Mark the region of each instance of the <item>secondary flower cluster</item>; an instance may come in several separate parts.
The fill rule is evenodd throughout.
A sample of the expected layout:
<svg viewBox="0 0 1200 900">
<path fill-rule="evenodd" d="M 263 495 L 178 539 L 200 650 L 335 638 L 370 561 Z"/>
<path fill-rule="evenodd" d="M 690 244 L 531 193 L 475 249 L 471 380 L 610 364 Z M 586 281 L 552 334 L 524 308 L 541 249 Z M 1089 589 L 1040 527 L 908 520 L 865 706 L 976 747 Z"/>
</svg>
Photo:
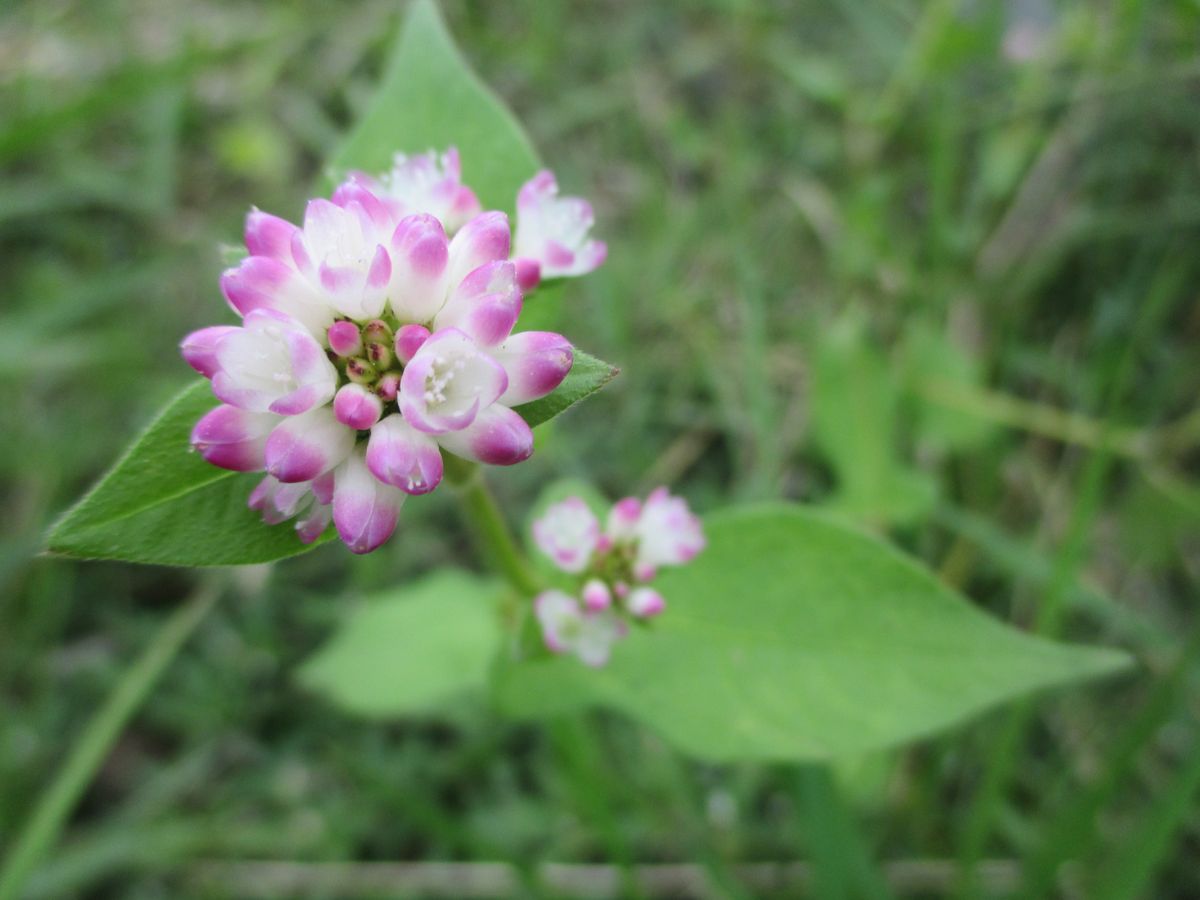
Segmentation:
<svg viewBox="0 0 1200 900">
<path fill-rule="evenodd" d="M 604 528 L 582 497 L 569 497 L 549 507 L 533 525 L 533 537 L 540 550 L 563 572 L 579 577 L 579 588 L 573 595 L 557 589 L 544 591 L 534 599 L 534 609 L 547 647 L 555 653 L 572 653 L 590 666 L 602 666 L 608 661 L 613 644 L 628 634 L 628 620 L 649 619 L 664 611 L 667 601 L 651 585 L 660 567 L 682 565 L 692 560 L 706 545 L 700 522 L 682 498 L 671 496 L 664 486 L 653 491 L 644 502 L 632 496 L 618 501 L 610 510 Z"/>
<path fill-rule="evenodd" d="M 183 357 L 210 382 L 220 404 L 194 427 L 191 444 L 207 461 L 227 469 L 268 473 L 248 500 L 270 525 L 295 517 L 300 540 L 311 543 L 333 521 L 342 540 L 355 553 L 371 552 L 391 536 L 405 497 L 435 490 L 443 476 L 443 452 L 490 464 L 510 465 L 528 458 L 534 445 L 530 428 L 513 408 L 552 392 L 567 375 L 574 359 L 571 344 L 559 333 L 513 332 L 525 295 L 543 279 L 585 274 L 603 262 L 606 246 L 588 238 L 593 213 L 585 200 L 558 197 L 554 175 L 541 171 L 518 192 L 516 241 L 504 212 L 482 211 L 476 195 L 461 182 L 459 154 L 452 148 L 443 154 L 396 155 L 391 171 L 377 176 L 354 172 L 328 198 L 309 200 L 301 227 L 255 209 L 246 221 L 247 258 L 221 276 L 221 290 L 243 323 L 200 329 L 182 341 Z"/>
</svg>

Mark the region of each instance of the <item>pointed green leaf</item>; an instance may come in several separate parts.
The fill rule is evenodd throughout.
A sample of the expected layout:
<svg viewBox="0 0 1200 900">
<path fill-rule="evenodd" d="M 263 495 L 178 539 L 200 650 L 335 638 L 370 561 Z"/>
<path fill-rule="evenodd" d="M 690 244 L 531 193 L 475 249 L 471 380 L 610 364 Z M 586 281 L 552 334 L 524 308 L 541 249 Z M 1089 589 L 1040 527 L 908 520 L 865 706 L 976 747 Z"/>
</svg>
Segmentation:
<svg viewBox="0 0 1200 900">
<path fill-rule="evenodd" d="M 839 757 L 894 745 L 947 728 L 988 707 L 1031 691 L 1116 671 L 1128 662 L 1120 651 L 1055 644 L 1017 631 L 985 615 L 941 584 L 930 573 L 885 544 L 816 513 L 784 504 L 729 510 L 706 519 L 709 546 L 692 565 L 664 572 L 655 584 L 668 600 L 668 610 L 645 631 L 638 629 L 616 648 L 609 667 L 593 671 L 566 657 L 520 663 L 505 669 L 499 695 L 504 706 L 516 714 L 542 715 L 588 704 L 608 705 L 641 720 L 687 752 L 712 760 L 788 760 Z"/>
<path fill-rule="evenodd" d="M 338 631 L 301 669 L 298 676 L 304 686 L 323 695 L 348 711 L 367 716 L 393 716 L 436 711 L 448 700 L 467 691 L 482 690 L 502 637 L 494 606 L 501 589 L 496 584 L 461 572 L 446 571 L 367 601 L 350 615 Z"/>
<path fill-rule="evenodd" d="M 197 419 L 217 405 L 207 381 L 198 381 L 179 394 L 135 441 L 127 452 L 90 492 L 52 527 L 47 540 L 48 551 L 73 557 L 183 566 L 231 565 L 266 562 L 298 554 L 310 549 L 300 542 L 290 524 L 265 526 L 257 513 L 247 508 L 247 497 L 261 475 L 230 472 L 211 465 L 189 449 L 189 435 Z"/>
<path fill-rule="evenodd" d="M 335 178 L 354 168 L 377 173 L 389 168 L 395 152 L 417 153 L 456 145 L 462 157 L 464 181 L 474 189 L 485 208 L 513 211 L 517 189 L 541 167 L 534 145 L 499 99 L 473 72 L 454 43 L 433 0 L 415 0 L 377 91 L 366 111 L 331 161 L 329 167 Z"/>
</svg>

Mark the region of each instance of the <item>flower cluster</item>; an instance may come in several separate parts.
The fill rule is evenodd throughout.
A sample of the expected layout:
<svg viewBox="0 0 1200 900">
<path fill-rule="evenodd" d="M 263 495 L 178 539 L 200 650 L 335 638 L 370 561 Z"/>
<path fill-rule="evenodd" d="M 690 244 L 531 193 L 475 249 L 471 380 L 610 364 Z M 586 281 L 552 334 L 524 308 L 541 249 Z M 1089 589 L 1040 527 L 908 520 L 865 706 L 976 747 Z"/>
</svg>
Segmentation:
<svg viewBox="0 0 1200 900">
<path fill-rule="evenodd" d="M 249 256 L 221 277 L 221 289 L 242 325 L 202 328 L 181 342 L 185 361 L 208 379 L 220 404 L 193 428 L 192 445 L 207 461 L 230 470 L 267 472 L 248 502 L 271 525 L 294 517 L 300 540 L 311 543 L 332 520 L 345 544 L 356 553 L 371 552 L 391 536 L 405 497 L 433 491 L 443 476 L 443 452 L 485 463 L 509 466 L 530 457 L 533 441 L 529 426 L 513 408 L 554 391 L 573 365 L 572 345 L 558 333 L 513 331 L 525 296 L 544 278 L 582 275 L 604 260 L 605 245 L 589 238 L 592 208 L 579 198 L 559 198 L 553 174 L 543 170 L 519 191 L 516 241 L 504 212 L 483 211 L 475 194 L 462 183 L 459 156 L 453 147 L 444 154 L 396 155 L 392 170 L 377 177 L 354 172 L 329 197 L 309 200 L 301 227 L 253 209 L 244 230 Z"/>
<path fill-rule="evenodd" d="M 590 666 L 602 666 L 608 661 L 612 645 L 628 633 L 628 620 L 650 619 L 665 610 L 665 598 L 650 585 L 662 566 L 682 565 L 692 560 L 706 545 L 700 522 L 682 498 L 671 496 L 664 486 L 653 491 L 644 502 L 632 497 L 619 500 L 609 512 L 604 528 L 582 497 L 569 497 L 549 507 L 532 526 L 536 546 L 562 571 L 578 578 L 579 586 L 574 595 L 557 589 L 544 591 L 534 599 L 534 610 L 547 647 L 555 653 L 572 653 Z"/>
</svg>

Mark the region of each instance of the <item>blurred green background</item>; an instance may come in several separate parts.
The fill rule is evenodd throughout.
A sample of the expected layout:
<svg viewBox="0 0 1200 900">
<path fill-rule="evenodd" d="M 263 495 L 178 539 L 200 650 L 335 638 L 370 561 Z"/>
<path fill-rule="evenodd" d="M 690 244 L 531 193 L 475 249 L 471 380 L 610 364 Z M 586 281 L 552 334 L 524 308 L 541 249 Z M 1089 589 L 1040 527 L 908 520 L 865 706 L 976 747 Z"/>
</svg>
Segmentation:
<svg viewBox="0 0 1200 900">
<path fill-rule="evenodd" d="M 669 482 L 699 509 L 775 496 L 826 505 L 890 537 L 995 616 L 1046 634 L 1127 647 L 1140 663 L 1131 675 L 1025 703 L 904 751 L 820 766 L 709 766 L 689 762 L 644 729 L 604 713 L 515 726 L 470 698 L 423 722 L 360 722 L 297 688 L 291 672 L 370 591 L 472 555 L 448 491 L 408 504 L 398 538 L 365 560 L 330 545 L 300 559 L 224 577 L 225 594 L 109 755 L 58 845 L 28 883 L 28 897 L 416 896 L 405 861 L 454 862 L 455 868 L 416 871 L 441 896 L 960 896 L 965 865 L 982 860 L 974 888 L 989 897 L 1200 897 L 1200 620 L 1200 351 L 1200 6 L 1195 0 L 1007 3 L 843 0 L 827 3 L 522 3 L 442 5 L 465 55 L 523 121 L 567 192 L 592 197 L 611 259 L 597 274 L 554 293 L 569 337 L 625 370 L 616 383 L 556 425 L 534 462 L 491 479 L 518 524 L 545 480 L 586 475 L 613 497 Z M 396 3 L 51 2 L 0 8 L 0 384 L 0 849 L 9 843 L 90 715 L 169 612 L 195 589 L 196 572 L 38 558 L 43 529 L 105 469 L 140 426 L 192 375 L 175 351 L 179 337 L 224 315 L 216 279 L 249 204 L 297 219 L 324 158 L 368 99 L 402 10 Z M 543 862 L 600 866 L 544 871 Z"/>
</svg>

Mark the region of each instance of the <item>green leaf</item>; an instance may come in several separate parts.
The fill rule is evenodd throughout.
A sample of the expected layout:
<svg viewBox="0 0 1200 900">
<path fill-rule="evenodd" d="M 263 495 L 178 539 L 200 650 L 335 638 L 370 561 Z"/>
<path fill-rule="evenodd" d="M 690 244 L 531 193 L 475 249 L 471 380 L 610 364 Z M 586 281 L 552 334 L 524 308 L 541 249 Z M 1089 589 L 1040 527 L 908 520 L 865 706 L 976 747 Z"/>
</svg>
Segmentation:
<svg viewBox="0 0 1200 900">
<path fill-rule="evenodd" d="M 862 322 L 851 312 L 825 330 L 813 357 L 812 422 L 814 439 L 827 456 L 837 475 L 837 490 L 831 501 L 831 507 L 860 521 L 904 524 L 922 519 L 936 500 L 936 486 L 926 473 L 909 466 L 900 458 L 897 445 L 898 397 L 894 376 L 883 357 L 866 339 Z"/>
<path fill-rule="evenodd" d="M 474 190 L 485 209 L 515 212 L 516 193 L 542 166 L 535 147 L 515 117 L 473 71 L 456 46 L 432 0 L 414 0 L 378 88 L 362 117 L 330 160 L 325 186 L 330 189 L 346 172 L 357 169 L 375 174 L 389 169 L 395 152 L 416 153 L 456 146 L 461 156 L 464 182 Z M 560 298 L 547 296 L 556 286 L 545 286 L 528 298 L 520 318 L 520 330 L 556 330 L 561 308 Z"/>
<path fill-rule="evenodd" d="M 1113 672 L 1128 664 L 1125 654 L 1116 651 L 1058 644 L 1024 634 L 990 618 L 945 587 L 924 569 L 882 542 L 841 525 L 829 517 L 786 504 L 728 510 L 705 520 L 709 546 L 691 565 L 664 572 L 655 584 L 668 600 L 668 610 L 646 630 L 638 629 L 616 648 L 610 665 L 591 671 L 567 656 L 516 663 L 504 670 L 498 695 L 504 707 L 517 715 L 544 715 L 594 703 L 618 709 L 646 723 L 686 752 L 711 760 L 794 760 L 839 757 L 884 748 L 945 729 L 993 705 L 1037 689 Z"/>
<path fill-rule="evenodd" d="M 495 609 L 501 587 L 462 572 L 444 571 L 422 581 L 369 600 L 351 614 L 333 637 L 298 672 L 299 682 L 347 710 L 362 715 L 378 717 L 434 712 L 456 695 L 483 688 L 502 637 Z"/>
<path fill-rule="evenodd" d="M 452 40 L 433 0 L 417 0 L 412 5 L 384 75 L 370 105 L 329 164 L 335 178 L 354 168 L 376 173 L 389 169 L 395 152 L 413 153 L 456 146 L 462 155 L 464 181 L 471 186 L 486 209 L 514 210 L 517 189 L 541 167 L 535 148 L 515 119 L 493 92 L 473 72 Z"/>
<path fill-rule="evenodd" d="M 189 435 L 197 419 L 217 405 L 207 381 L 198 381 L 180 393 L 135 441 L 129 450 L 89 493 L 51 528 L 47 541 L 48 551 L 73 557 L 171 565 L 204 566 L 261 563 L 299 554 L 313 547 L 302 544 L 289 523 L 266 527 L 257 513 L 247 508 L 247 497 L 261 475 L 230 472 L 212 465 L 190 450 Z"/>
<path fill-rule="evenodd" d="M 605 386 L 619 373 L 618 369 L 605 362 L 576 349 L 572 369 L 561 385 L 548 396 L 514 408 L 532 428 L 555 417 Z"/>
</svg>

